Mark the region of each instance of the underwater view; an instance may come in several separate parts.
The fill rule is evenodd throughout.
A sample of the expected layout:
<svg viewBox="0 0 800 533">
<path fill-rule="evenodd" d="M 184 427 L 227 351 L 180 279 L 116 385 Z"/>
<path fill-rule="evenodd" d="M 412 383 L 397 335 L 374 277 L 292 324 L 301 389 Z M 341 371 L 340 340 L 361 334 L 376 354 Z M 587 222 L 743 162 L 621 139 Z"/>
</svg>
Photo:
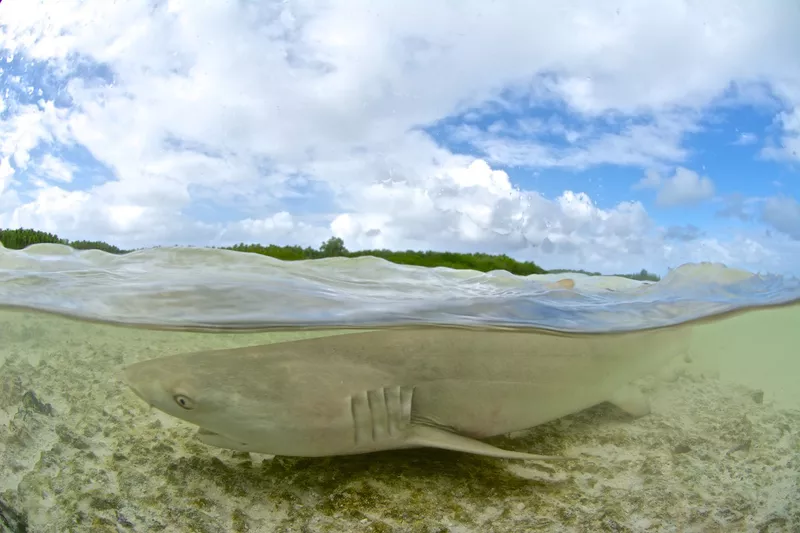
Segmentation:
<svg viewBox="0 0 800 533">
<path fill-rule="evenodd" d="M 800 530 L 800 312 L 800 285 L 795 278 L 755 274 L 710 263 L 682 265 L 657 282 L 577 274 L 516 275 L 398 265 L 376 258 L 284 262 L 260 255 L 210 249 L 158 248 L 117 255 L 42 243 L 22 250 L 0 249 L 0 532 L 270 532 L 274 531 L 437 532 L 575 531 L 788 532 Z"/>
</svg>

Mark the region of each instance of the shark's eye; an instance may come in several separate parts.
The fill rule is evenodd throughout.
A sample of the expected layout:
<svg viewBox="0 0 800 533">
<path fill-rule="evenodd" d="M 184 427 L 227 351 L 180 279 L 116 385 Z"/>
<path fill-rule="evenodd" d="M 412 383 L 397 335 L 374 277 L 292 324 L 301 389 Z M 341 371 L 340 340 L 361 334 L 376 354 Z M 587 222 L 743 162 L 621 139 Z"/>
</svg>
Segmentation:
<svg viewBox="0 0 800 533">
<path fill-rule="evenodd" d="M 178 405 L 182 408 L 186 410 L 191 410 L 195 408 L 195 404 L 193 400 L 187 396 L 182 394 L 176 394 L 173 398 Z"/>
</svg>

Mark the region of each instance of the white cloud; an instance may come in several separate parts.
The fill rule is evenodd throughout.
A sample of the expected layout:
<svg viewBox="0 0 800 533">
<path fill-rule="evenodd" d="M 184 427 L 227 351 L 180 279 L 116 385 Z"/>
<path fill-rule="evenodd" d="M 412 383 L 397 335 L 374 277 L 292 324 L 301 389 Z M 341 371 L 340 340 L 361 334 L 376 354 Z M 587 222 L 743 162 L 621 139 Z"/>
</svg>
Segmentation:
<svg viewBox="0 0 800 533">
<path fill-rule="evenodd" d="M 643 124 L 616 124 L 611 120 L 598 120 L 603 127 L 589 127 L 582 129 L 566 129 L 558 124 L 545 124 L 537 131 L 529 131 L 523 123 L 503 130 L 481 131 L 474 127 L 463 127 L 454 132 L 454 138 L 468 142 L 484 153 L 493 162 L 510 166 L 553 167 L 580 169 L 606 164 L 643 167 L 685 160 L 687 152 L 681 145 L 682 138 L 687 132 L 695 130 L 696 126 L 689 117 L 672 117 L 661 115 L 651 122 Z M 536 139 L 541 135 L 561 135 L 565 146 L 552 145 L 552 141 Z M 524 139 L 516 138 L 505 133 L 526 134 Z M 598 129 L 612 129 L 613 133 L 606 132 L 598 133 Z"/>
<path fill-rule="evenodd" d="M 738 145 L 748 145 L 756 143 L 758 141 L 758 137 L 754 134 L 749 132 L 741 132 L 736 140 L 733 144 Z"/>
<path fill-rule="evenodd" d="M 10 185 L 13 176 L 15 172 L 14 168 L 10 164 L 8 155 L 0 160 L 0 196 L 2 196 L 7 187 Z"/>
<path fill-rule="evenodd" d="M 30 160 L 30 152 L 42 142 L 65 141 L 69 138 L 64 120 L 66 113 L 62 110 L 56 108 L 52 102 L 43 102 L 38 105 L 29 105 L 21 106 L 16 113 L 12 115 L 10 119 L 0 121 L 0 157 L 10 158 L 16 168 L 26 169 Z"/>
<path fill-rule="evenodd" d="M 258 219 L 248 218 L 226 226 L 219 233 L 216 239 L 223 243 L 240 242 L 285 245 L 294 245 L 300 243 L 315 246 L 330 236 L 330 231 L 325 225 L 313 225 L 298 219 L 285 210 L 273 215 Z"/>
<path fill-rule="evenodd" d="M 675 206 L 695 204 L 713 197 L 714 191 L 714 186 L 711 180 L 707 177 L 701 177 L 695 172 L 681 167 L 677 169 L 675 174 L 671 177 L 665 180 L 660 189 L 657 196 L 656 201 L 659 205 L 668 206 Z"/>
<path fill-rule="evenodd" d="M 766 146 L 762 150 L 762 155 L 768 159 L 785 160 L 793 160 L 800 161 L 800 108 L 795 107 L 792 111 L 780 113 L 776 119 L 777 123 L 782 125 L 783 135 L 779 142 Z"/>
<path fill-rule="evenodd" d="M 800 11 L 785 1 L 640 2 L 624 0 L 608 4 L 579 0 L 566 5 L 517 1 L 444 3 L 301 0 L 290 2 L 109 2 L 98 0 L 41 3 L 7 0 L 0 30 L 0 45 L 22 61 L 40 60 L 63 84 L 72 107 L 58 107 L 51 101 L 6 106 L 12 115 L 0 124 L 0 224 L 34 226 L 79 238 L 104 238 L 124 246 L 148 242 L 216 242 L 240 239 L 317 245 L 330 231 L 346 237 L 347 246 L 414 247 L 513 251 L 580 263 L 587 269 L 633 267 L 645 260 L 670 261 L 694 254 L 722 257 L 727 243 L 711 240 L 665 242 L 648 234 L 655 227 L 641 203 L 625 201 L 599 207 L 584 193 L 566 190 L 554 199 L 514 186 L 498 165 L 577 170 L 608 164 L 665 170 L 688 160 L 687 134 L 703 130 L 703 111 L 735 89 L 742 103 L 764 97 L 753 86 L 766 83 L 783 108 L 779 121 L 781 154 L 791 154 L 798 131 L 794 107 L 800 104 L 800 65 L 792 51 L 800 46 Z M 673 177 L 658 180 L 658 202 L 666 206 L 697 202 L 714 195 L 712 181 L 680 166 Z M 82 147 L 111 171 L 108 181 L 86 179 L 86 169 L 51 152 L 39 158 L 35 150 L 53 144 Z M 420 129 L 461 114 L 461 124 L 443 128 L 446 139 L 466 142 L 478 156 L 455 153 Z M 200 204 L 226 213 L 225 222 L 195 215 Z M 513 117 L 486 128 L 480 121 L 491 110 Z M 550 103 L 575 119 L 541 118 Z"/>
<path fill-rule="evenodd" d="M 12 213 L 0 217 L 0 226 L 11 227 L 36 227 L 53 233 L 79 235 L 107 235 L 113 237 L 128 236 L 132 233 L 140 233 L 146 230 L 163 234 L 159 227 L 164 220 L 163 215 L 157 211 L 131 203 L 104 204 L 96 201 L 97 197 L 86 191 L 67 191 L 57 186 L 45 186 L 36 189 L 34 201 L 18 206 Z"/>
<path fill-rule="evenodd" d="M 769 246 L 764 246 L 762 238 L 756 239 L 745 235 L 741 235 L 727 241 L 715 238 L 702 238 L 691 242 L 689 246 L 678 247 L 673 250 L 672 264 L 679 264 L 685 262 L 719 262 L 729 265 L 736 265 L 757 272 L 765 272 L 770 271 L 782 273 L 791 272 L 791 267 L 785 263 L 785 259 Z M 673 258 L 679 258 L 677 262 Z"/>
<path fill-rule="evenodd" d="M 57 181 L 68 183 L 72 181 L 75 169 L 74 166 L 50 154 L 45 154 L 42 158 L 38 166 L 38 172 L 45 178 Z"/>
<path fill-rule="evenodd" d="M 633 185 L 632 187 L 634 190 L 645 189 L 658 189 L 662 184 L 662 178 L 658 171 L 653 169 L 649 169 L 645 172 L 645 176 Z"/>
<path fill-rule="evenodd" d="M 534 253 L 539 261 L 554 263 L 567 261 L 573 265 L 612 264 L 622 255 L 643 255 L 652 223 L 642 205 L 636 202 L 623 202 L 610 209 L 599 209 L 587 194 L 566 191 L 556 199 L 550 200 L 537 193 L 512 187 L 505 172 L 493 170 L 484 161 L 476 160 L 467 168 L 454 168 L 431 179 L 428 183 L 414 185 L 402 184 L 374 185 L 362 191 L 361 211 L 341 215 L 333 221 L 334 234 L 344 239 L 347 244 L 358 248 L 443 248 L 466 251 Z"/>
<path fill-rule="evenodd" d="M 710 178 L 702 176 L 691 170 L 679 166 L 671 177 L 664 178 L 654 170 L 648 170 L 643 178 L 632 187 L 636 189 L 642 189 L 649 188 L 657 190 L 656 203 L 661 206 L 669 207 L 691 205 L 710 199 L 714 194 L 714 185 Z"/>
</svg>

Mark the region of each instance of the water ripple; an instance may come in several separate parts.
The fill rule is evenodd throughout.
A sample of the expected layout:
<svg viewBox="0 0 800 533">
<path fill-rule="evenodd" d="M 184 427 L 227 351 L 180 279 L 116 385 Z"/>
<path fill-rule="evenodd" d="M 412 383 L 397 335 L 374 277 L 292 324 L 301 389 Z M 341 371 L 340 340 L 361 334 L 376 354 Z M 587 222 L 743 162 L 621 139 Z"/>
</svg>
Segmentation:
<svg viewBox="0 0 800 533">
<path fill-rule="evenodd" d="M 68 314 L 80 318 L 161 327 L 185 327 L 247 329 L 309 327 L 427 325 L 528 327 L 585 332 L 633 330 L 675 324 L 746 308 L 778 305 L 800 301 L 800 283 L 797 278 L 754 274 L 712 263 L 688 264 L 673 270 L 659 283 L 646 283 L 615 277 L 574 274 L 515 276 L 505 272 L 481 272 L 397 265 L 378 258 L 335 258 L 312 261 L 284 262 L 270 257 L 226 250 L 194 248 L 156 248 L 118 256 L 95 250 L 77 251 L 63 245 L 41 244 L 19 251 L 0 248 L 0 304 Z M 576 282 L 573 289 L 560 288 L 553 283 L 568 276 Z"/>
</svg>

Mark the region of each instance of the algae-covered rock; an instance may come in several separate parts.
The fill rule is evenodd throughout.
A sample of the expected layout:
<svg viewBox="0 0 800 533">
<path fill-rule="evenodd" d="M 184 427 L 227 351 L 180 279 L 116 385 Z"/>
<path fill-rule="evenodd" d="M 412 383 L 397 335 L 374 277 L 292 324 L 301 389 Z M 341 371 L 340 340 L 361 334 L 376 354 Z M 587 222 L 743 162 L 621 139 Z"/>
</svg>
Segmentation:
<svg viewBox="0 0 800 533">
<path fill-rule="evenodd" d="M 23 513 L 14 509 L 0 497 L 0 533 L 26 533 L 28 530 L 27 519 Z"/>
</svg>

